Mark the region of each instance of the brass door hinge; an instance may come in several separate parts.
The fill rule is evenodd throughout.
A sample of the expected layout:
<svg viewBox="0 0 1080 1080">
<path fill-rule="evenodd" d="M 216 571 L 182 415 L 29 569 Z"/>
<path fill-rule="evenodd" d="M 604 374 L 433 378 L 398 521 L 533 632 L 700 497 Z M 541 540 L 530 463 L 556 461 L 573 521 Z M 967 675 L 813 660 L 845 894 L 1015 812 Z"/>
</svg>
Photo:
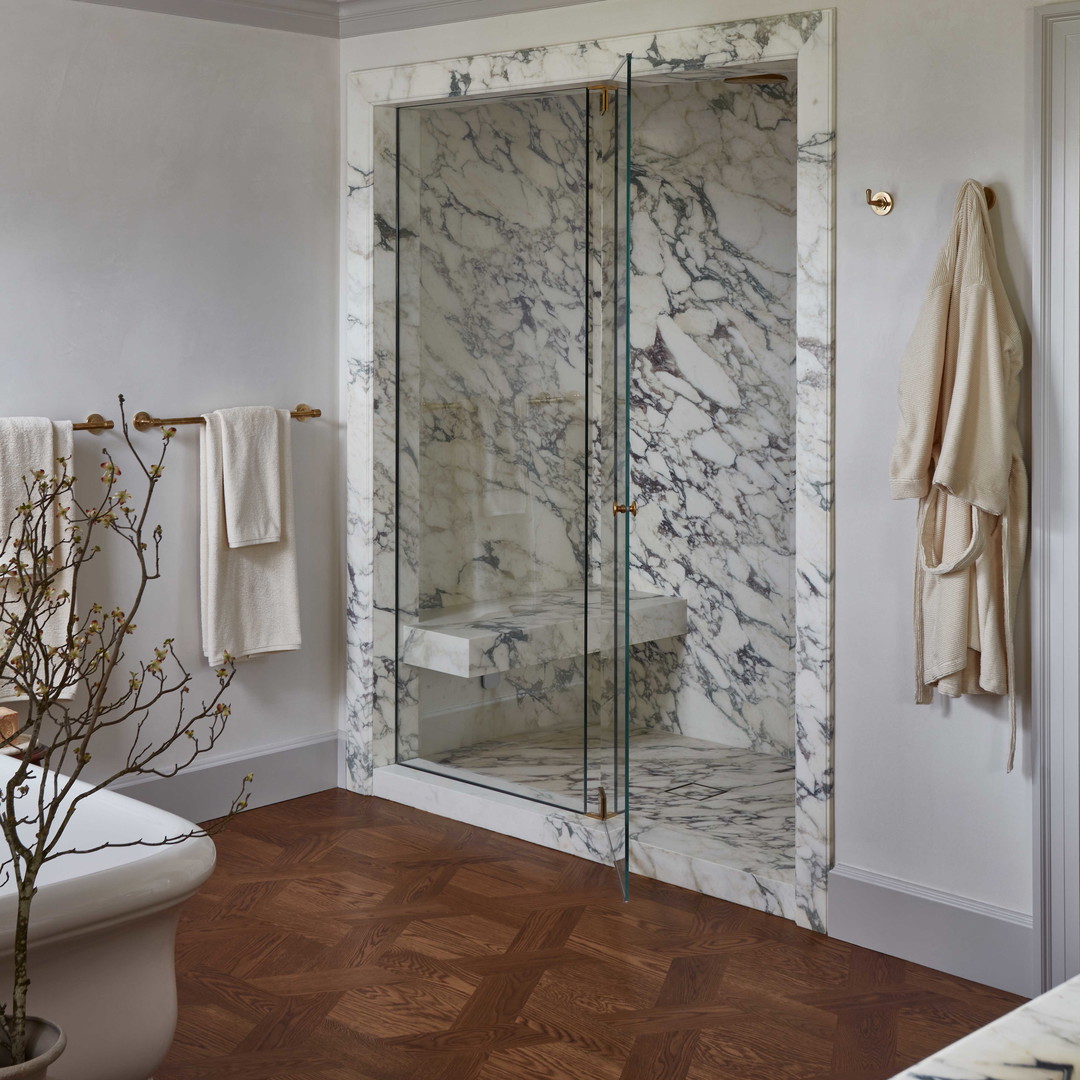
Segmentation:
<svg viewBox="0 0 1080 1080">
<path fill-rule="evenodd" d="M 601 115 L 605 115 L 609 110 L 611 98 L 611 91 L 618 88 L 607 84 L 598 84 L 587 87 L 589 91 L 598 91 L 600 95 L 600 109 Z"/>
<path fill-rule="evenodd" d="M 584 816 L 594 819 L 604 821 L 618 815 L 615 812 L 609 813 L 605 788 L 601 786 L 597 788 L 598 794 L 598 812 L 594 813 L 588 813 Z"/>
</svg>

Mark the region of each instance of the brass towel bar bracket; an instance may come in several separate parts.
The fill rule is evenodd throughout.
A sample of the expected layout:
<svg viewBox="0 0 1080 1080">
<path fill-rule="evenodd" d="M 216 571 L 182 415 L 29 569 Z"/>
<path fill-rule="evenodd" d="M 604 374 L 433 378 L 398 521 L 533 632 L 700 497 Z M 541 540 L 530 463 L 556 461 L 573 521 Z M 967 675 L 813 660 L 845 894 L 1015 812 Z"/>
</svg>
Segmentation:
<svg viewBox="0 0 1080 1080">
<path fill-rule="evenodd" d="M 891 193 L 884 191 L 880 191 L 872 195 L 871 189 L 867 188 L 865 192 L 866 204 L 870 206 L 877 215 L 882 216 L 888 215 L 894 207 L 895 200 Z M 988 208 L 992 209 L 996 203 L 996 196 L 992 188 L 983 186 Z"/>
<path fill-rule="evenodd" d="M 88 415 L 85 422 L 72 424 L 74 431 L 87 431 L 98 432 L 106 430 L 112 430 L 114 427 L 114 422 L 105 418 L 100 413 L 93 413 Z"/>
<path fill-rule="evenodd" d="M 151 416 L 148 412 L 140 411 L 133 417 L 133 424 L 138 431 L 145 431 L 153 427 L 204 424 L 206 420 L 201 416 L 164 418 Z M 321 409 L 315 409 L 304 403 L 299 403 L 290 413 L 291 418 L 301 421 L 322 417 Z"/>
</svg>

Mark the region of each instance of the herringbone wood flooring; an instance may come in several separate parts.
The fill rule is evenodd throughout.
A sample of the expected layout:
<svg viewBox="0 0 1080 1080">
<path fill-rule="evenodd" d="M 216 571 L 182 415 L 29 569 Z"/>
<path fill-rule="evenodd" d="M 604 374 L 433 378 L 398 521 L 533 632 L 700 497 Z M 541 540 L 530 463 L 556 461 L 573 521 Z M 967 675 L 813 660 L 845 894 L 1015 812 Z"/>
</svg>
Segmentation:
<svg viewBox="0 0 1080 1080">
<path fill-rule="evenodd" d="M 397 805 L 336 790 L 244 813 L 218 838 L 219 868 L 185 910 L 178 941 L 180 1011 L 177 1039 L 156 1080 L 756 1080 L 880 1080 L 1018 1005 L 1014 996 L 811 933 L 778 918 L 635 876 L 631 903 L 618 899 L 612 869 Z"/>
</svg>

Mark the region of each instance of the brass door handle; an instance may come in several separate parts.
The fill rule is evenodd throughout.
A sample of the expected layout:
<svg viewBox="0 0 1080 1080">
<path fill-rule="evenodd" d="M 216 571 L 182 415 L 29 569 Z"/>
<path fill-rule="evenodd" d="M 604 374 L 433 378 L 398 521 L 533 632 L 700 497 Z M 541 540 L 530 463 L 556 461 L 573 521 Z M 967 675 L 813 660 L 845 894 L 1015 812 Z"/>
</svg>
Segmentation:
<svg viewBox="0 0 1080 1080">
<path fill-rule="evenodd" d="M 638 511 L 638 507 L 636 499 L 628 506 L 624 504 L 619 504 L 613 501 L 612 508 L 614 517 L 621 513 L 625 513 L 629 512 L 635 518 Z"/>
</svg>

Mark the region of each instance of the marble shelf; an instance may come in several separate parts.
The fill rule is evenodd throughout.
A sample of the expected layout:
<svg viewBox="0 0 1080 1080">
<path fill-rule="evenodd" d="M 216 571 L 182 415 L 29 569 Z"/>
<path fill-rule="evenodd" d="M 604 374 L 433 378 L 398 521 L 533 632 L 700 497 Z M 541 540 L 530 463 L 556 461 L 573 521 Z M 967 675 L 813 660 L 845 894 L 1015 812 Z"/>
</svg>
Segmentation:
<svg viewBox="0 0 1080 1080">
<path fill-rule="evenodd" d="M 1018 1008 L 897 1076 L 893 1080 L 1066 1080 L 1080 1070 L 1080 977 L 1075 977 Z"/>
<path fill-rule="evenodd" d="M 614 600 L 595 589 L 584 595 L 582 590 L 563 590 L 533 596 L 478 603 L 454 608 L 433 609 L 401 627 L 401 660 L 414 666 L 466 678 L 500 672 L 612 648 L 614 641 Z M 687 629 L 687 601 L 671 596 L 630 592 L 630 628 L 632 645 L 686 634 Z"/>
</svg>

